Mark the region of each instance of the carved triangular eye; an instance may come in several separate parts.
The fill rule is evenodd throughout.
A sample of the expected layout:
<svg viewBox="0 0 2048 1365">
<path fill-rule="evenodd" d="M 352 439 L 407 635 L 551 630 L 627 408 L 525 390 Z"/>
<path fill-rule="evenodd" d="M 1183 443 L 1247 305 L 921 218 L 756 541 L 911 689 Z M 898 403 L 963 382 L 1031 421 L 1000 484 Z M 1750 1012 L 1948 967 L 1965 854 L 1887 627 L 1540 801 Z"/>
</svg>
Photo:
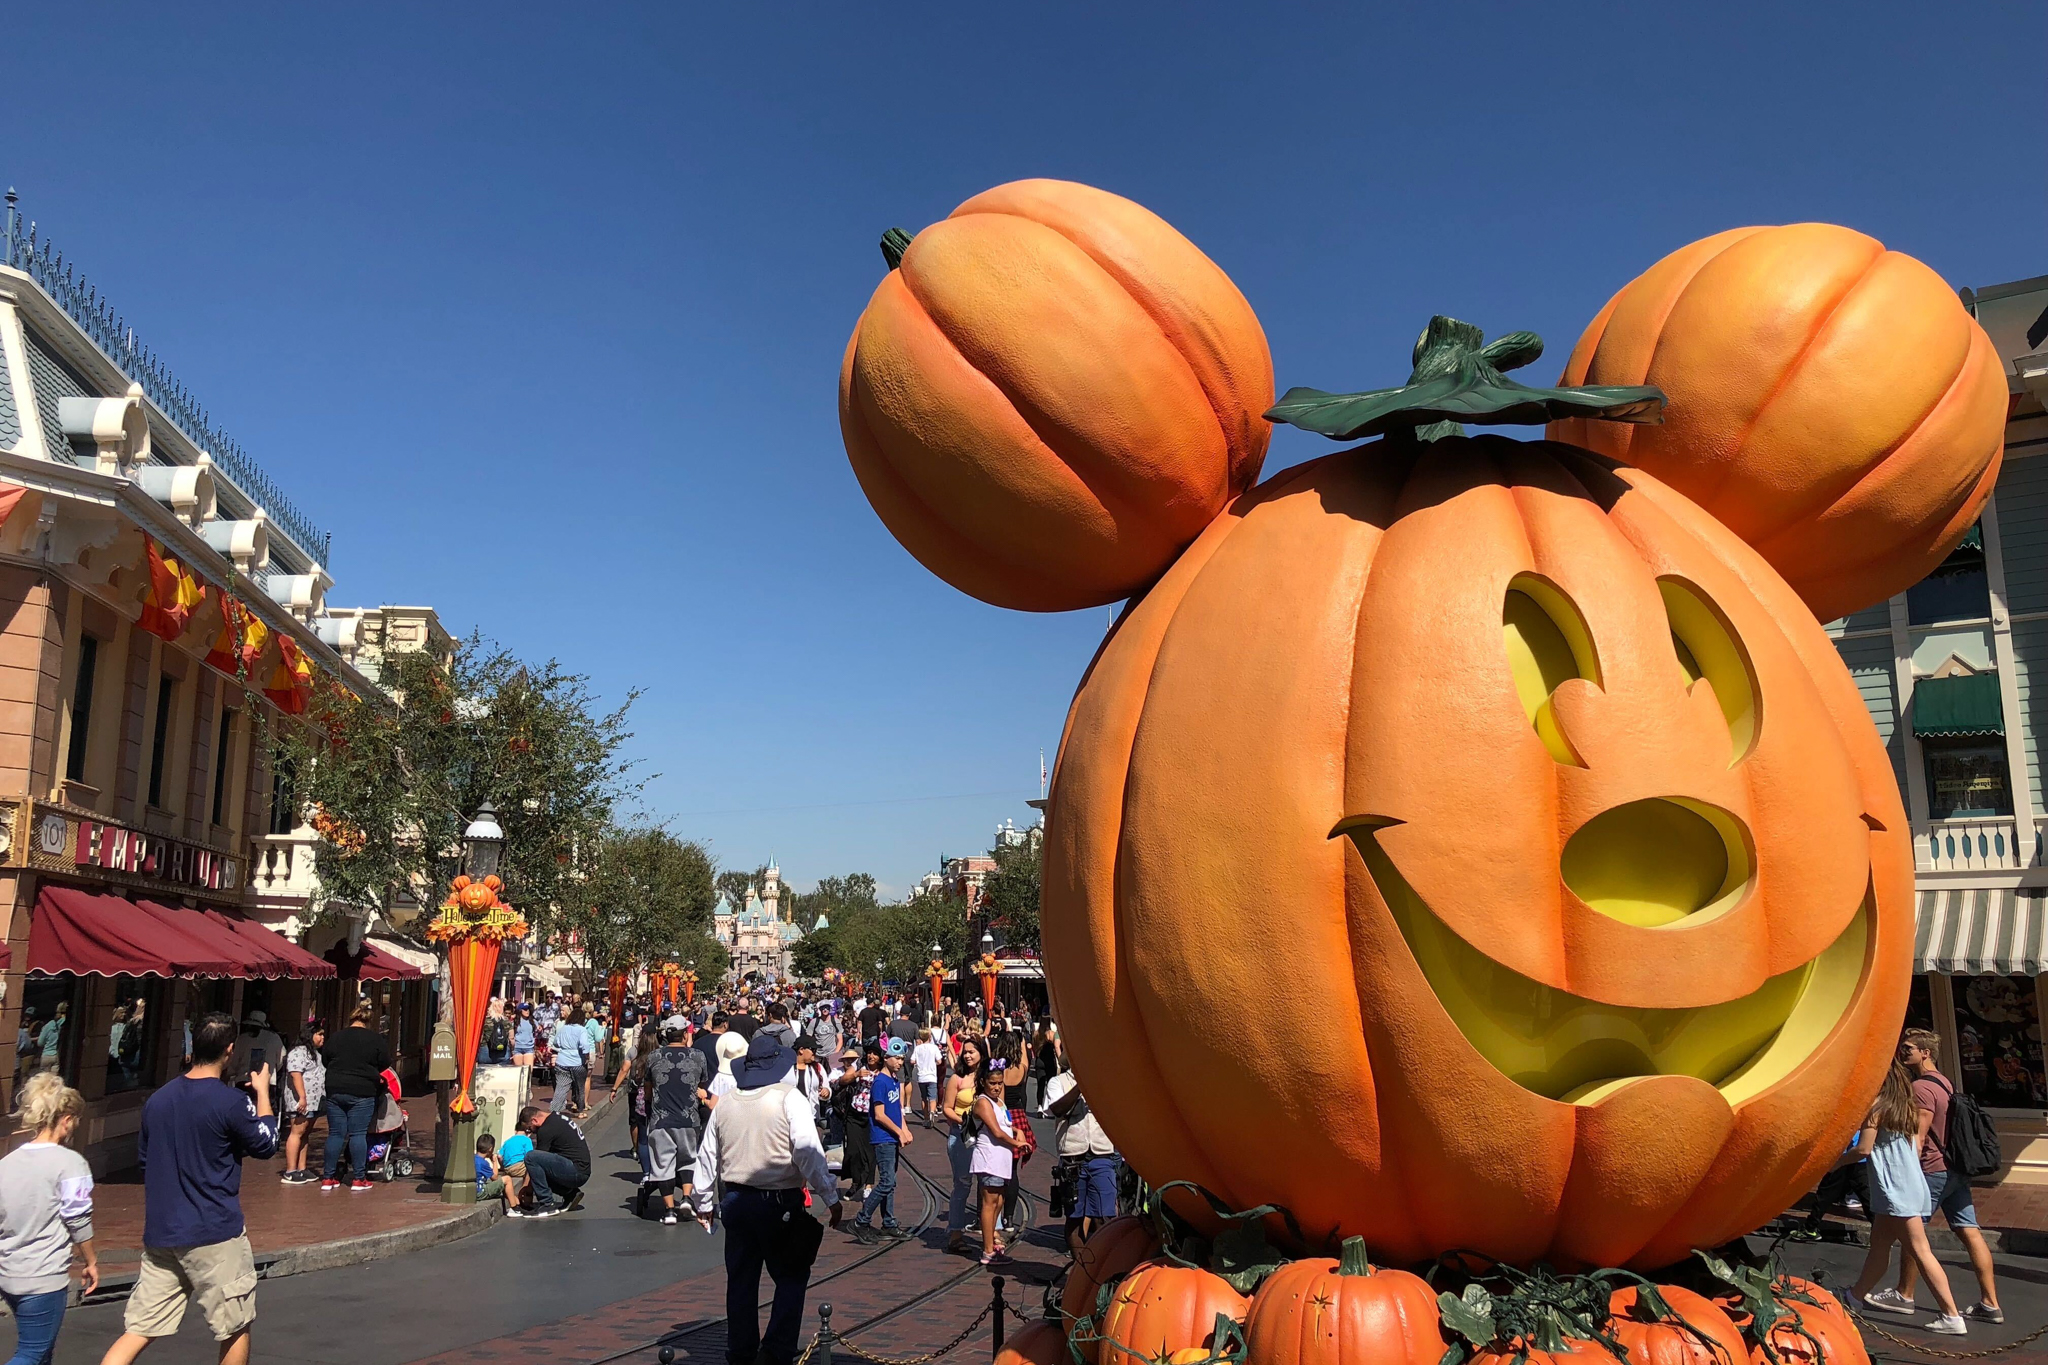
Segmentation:
<svg viewBox="0 0 2048 1365">
<path fill-rule="evenodd" d="M 1731 733 L 1731 767 L 1741 762 L 1754 746 L 1760 724 L 1759 693 L 1752 664 L 1731 625 L 1701 591 L 1683 579 L 1662 576 L 1658 581 L 1669 621 L 1674 650 L 1688 688 L 1703 679 L 1712 689 Z"/>
<path fill-rule="evenodd" d="M 1599 663 L 1590 633 L 1578 609 L 1555 584 L 1534 574 L 1521 574 L 1511 580 L 1503 605 L 1503 638 L 1517 693 L 1537 734 L 1556 761 L 1578 767 L 1586 766 L 1557 723 L 1551 698 L 1559 686 L 1575 677 L 1600 685 Z"/>
</svg>

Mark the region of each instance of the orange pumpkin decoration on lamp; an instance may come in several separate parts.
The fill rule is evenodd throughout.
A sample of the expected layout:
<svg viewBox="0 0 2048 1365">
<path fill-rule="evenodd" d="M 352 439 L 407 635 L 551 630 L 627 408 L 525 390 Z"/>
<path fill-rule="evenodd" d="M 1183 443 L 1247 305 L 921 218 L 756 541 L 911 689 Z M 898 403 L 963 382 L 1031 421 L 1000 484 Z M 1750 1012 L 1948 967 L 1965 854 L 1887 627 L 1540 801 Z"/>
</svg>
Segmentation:
<svg viewBox="0 0 2048 1365">
<path fill-rule="evenodd" d="M 1655 384 L 1671 399 L 1662 425 L 1626 427 L 1569 418 L 1552 425 L 1551 434 L 1636 465 L 1692 499 L 1757 548 L 1824 621 L 1885 600 L 1930 573 L 1965 534 L 1994 486 L 2001 462 L 2008 398 L 2004 366 L 1989 338 L 1940 277 L 1919 261 L 1845 227 L 1810 223 L 1722 232 L 1670 254 L 1620 291 L 1587 327 L 1566 367 L 1562 384 Z"/>
<path fill-rule="evenodd" d="M 1044 879 L 1043 956 L 1075 1072 L 1121 1152 L 1152 1184 L 1190 1178 L 1240 1209 L 1267 1202 L 1293 1209 L 1310 1236 L 1361 1234 L 1391 1260 L 1468 1247 L 1514 1263 L 1658 1266 L 1757 1226 L 1814 1183 L 1876 1088 L 1904 1009 L 1912 931 L 1912 862 L 1896 782 L 1860 695 L 1817 621 L 1753 549 L 1658 480 L 1570 445 L 1446 431 L 1452 416 L 1536 419 L 1604 405 L 1646 416 L 1642 394 L 1527 390 L 1491 369 L 1541 352 L 1526 333 L 1481 348 L 1476 330 L 1440 319 L 1419 345 L 1410 387 L 1352 398 L 1296 393 L 1274 411 L 1340 437 L 1389 430 L 1388 439 L 1289 470 L 1230 509 L 1127 614 L 1098 654 L 1072 706 L 1052 788 Z M 1280 1122 L 1247 1127 L 1202 1101 L 1219 1083 Z M 1284 949 L 1289 989 L 1273 992 L 1275 901 L 1297 908 Z M 1251 994 L 1270 1003 L 1226 1039 L 1208 1021 Z M 1329 1044 L 1305 1064 L 1293 1040 L 1313 1034 Z"/>
<path fill-rule="evenodd" d="M 848 344 L 840 381 L 840 420 L 846 451 L 869 502 L 897 540 L 931 571 L 960 590 L 999 606 L 1048 612 L 1098 605 L 1130 596 L 1158 576 L 1234 496 L 1255 483 L 1268 442 L 1273 370 L 1264 334 L 1248 302 L 1220 269 L 1164 220 L 1122 197 L 1070 182 L 1027 179 L 980 193 L 913 239 L 895 231 L 883 240 L 889 267 Z"/>
</svg>

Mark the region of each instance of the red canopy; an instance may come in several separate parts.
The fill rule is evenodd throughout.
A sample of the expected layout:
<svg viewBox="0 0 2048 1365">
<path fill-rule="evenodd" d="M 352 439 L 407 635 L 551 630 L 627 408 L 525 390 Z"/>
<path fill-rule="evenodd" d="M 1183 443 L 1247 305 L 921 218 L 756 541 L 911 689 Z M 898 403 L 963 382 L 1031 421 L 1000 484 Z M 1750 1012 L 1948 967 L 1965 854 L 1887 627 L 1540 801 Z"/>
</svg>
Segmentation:
<svg viewBox="0 0 2048 1365">
<path fill-rule="evenodd" d="M 269 954 L 277 954 L 285 969 L 278 976 L 302 976 L 306 978 L 331 978 L 337 974 L 332 962 L 309 953 L 281 933 L 230 911 L 207 911 L 208 919 L 216 919 Z"/>
<path fill-rule="evenodd" d="M 420 970 L 365 941 L 359 954 L 349 955 L 345 940 L 340 940 L 326 952 L 325 960 L 336 968 L 343 979 L 355 979 L 367 981 L 423 979 L 425 974 Z"/>
<path fill-rule="evenodd" d="M 177 908 L 146 900 L 135 901 L 58 886 L 41 888 L 30 930 L 28 968 L 32 972 L 193 977 L 302 978 L 335 976 L 334 967 L 265 928 L 231 913 Z"/>
<path fill-rule="evenodd" d="M 232 976 L 244 974 L 241 952 L 225 951 L 217 935 L 194 934 L 180 921 L 200 919 L 192 912 L 178 912 L 60 886 L 43 886 L 39 892 L 30 929 L 27 969 L 31 972 L 181 977 L 202 976 Z"/>
</svg>

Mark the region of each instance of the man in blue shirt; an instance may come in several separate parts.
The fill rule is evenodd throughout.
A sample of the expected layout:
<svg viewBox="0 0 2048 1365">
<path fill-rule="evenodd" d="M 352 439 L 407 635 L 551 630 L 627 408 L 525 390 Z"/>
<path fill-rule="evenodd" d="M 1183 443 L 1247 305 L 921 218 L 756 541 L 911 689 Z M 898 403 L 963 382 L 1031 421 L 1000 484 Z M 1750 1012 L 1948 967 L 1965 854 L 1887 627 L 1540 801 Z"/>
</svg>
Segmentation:
<svg viewBox="0 0 2048 1365">
<path fill-rule="evenodd" d="M 137 1152 L 145 1182 L 145 1223 L 140 1274 L 124 1311 L 124 1333 L 108 1350 L 101 1365 L 130 1365 L 155 1338 L 176 1333 L 189 1303 L 199 1308 L 220 1347 L 221 1365 L 247 1365 L 255 1307 L 256 1274 L 239 1199 L 243 1157 L 267 1158 L 276 1150 L 278 1127 L 270 1106 L 271 1057 L 249 1071 L 253 1098 L 222 1080 L 238 1040 L 238 1026 L 227 1013 L 211 1013 L 193 1033 L 191 1069 L 158 1089 L 142 1108 Z"/>
<path fill-rule="evenodd" d="M 883 1070 L 871 1081 L 870 1136 L 878 1176 L 854 1223 L 851 1234 L 861 1243 L 872 1244 L 883 1238 L 902 1240 L 912 1235 L 898 1225 L 894 1205 L 900 1147 L 911 1143 L 911 1134 L 902 1121 L 901 1078 L 909 1048 L 901 1038 L 889 1038 L 883 1045 Z M 869 1225 L 869 1218 L 879 1209 L 882 1217 L 879 1233 Z"/>
</svg>

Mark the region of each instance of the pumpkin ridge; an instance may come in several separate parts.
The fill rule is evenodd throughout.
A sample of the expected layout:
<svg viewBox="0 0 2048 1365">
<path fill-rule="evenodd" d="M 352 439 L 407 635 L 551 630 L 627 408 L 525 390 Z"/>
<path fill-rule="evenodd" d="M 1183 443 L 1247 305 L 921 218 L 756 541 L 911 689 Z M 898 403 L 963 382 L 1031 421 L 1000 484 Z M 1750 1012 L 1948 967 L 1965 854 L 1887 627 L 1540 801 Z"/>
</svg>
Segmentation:
<svg viewBox="0 0 2048 1365">
<path fill-rule="evenodd" d="M 890 489 L 921 518 L 917 529 L 929 540 L 936 541 L 958 551 L 962 563 L 972 567 L 977 560 L 996 560 L 1004 569 L 1017 571 L 1012 581 L 1045 583 L 1063 594 L 1091 591 L 1097 585 L 1059 576 L 1053 567 L 1025 564 L 985 538 L 970 540 L 959 533 L 949 520 L 936 514 L 928 498 L 905 477 L 885 443 L 877 436 L 872 414 L 874 399 L 865 380 L 860 378 L 851 363 L 858 339 L 849 350 L 847 392 L 850 400 L 842 404 L 849 421 L 858 423 L 858 434 L 875 467 L 868 472 L 884 479 Z M 860 461 L 847 446 L 856 477 L 867 493 Z M 1092 498 L 1095 494 L 1083 481 L 1082 487 Z"/>
<path fill-rule="evenodd" d="M 1854 491 L 1883 470 L 1890 461 L 1919 436 L 1924 428 L 1953 400 L 1963 401 L 1964 386 L 1971 373 L 1978 352 L 1972 337 L 1949 381 L 1939 390 L 1917 416 L 1904 425 L 1897 437 L 1859 468 L 1830 484 L 1814 479 L 1804 491 L 1804 499 L 1795 504 L 1789 496 L 1772 501 L 1773 510 L 1791 509 L 1778 517 L 1780 524 L 1768 532 L 1756 529 L 1744 532 L 1742 538 L 1758 548 L 1775 545 L 1787 536 L 1804 537 L 1811 534 L 1815 514 L 1848 498 Z"/>
<path fill-rule="evenodd" d="M 1169 473 L 1164 465 L 1154 479 L 1141 478 L 1135 487 L 1121 484 L 1131 473 L 1108 463 L 1091 473 L 1077 465 L 1072 451 L 1047 433 L 1048 420 L 1040 407 L 978 363 L 938 321 L 920 290 L 919 276 L 913 271 L 899 271 L 906 293 L 935 333 L 1010 406 L 1048 455 L 1070 470 L 1107 514 L 1122 536 L 1131 528 L 1150 531 L 1164 514 L 1192 507 L 1198 514 L 1204 491 L 1181 477 L 1193 467 L 1186 462 Z M 1226 493 L 1229 488 L 1231 440 L 1216 413 L 1214 402 L 1186 357 L 1119 277 L 1102 267 L 1093 255 L 1056 229 L 1020 215 L 977 211 L 960 217 L 996 217 L 1012 219 L 1043 230 L 1071 247 L 1126 296 L 1159 334 L 1161 343 L 1202 398 L 1217 429 L 1223 452 L 1219 481 Z M 1178 526 L 1172 541 L 1192 540 L 1202 526 Z M 1169 544 L 1147 558 L 1170 564 L 1177 551 Z M 1174 485 L 1174 493 L 1166 495 L 1167 484 Z"/>
<path fill-rule="evenodd" d="M 1874 242 L 1878 251 L 1849 284 L 1814 321 L 1807 337 L 1797 352 L 1781 371 L 1769 391 L 1758 405 L 1731 446 L 1729 458 L 1721 462 L 1719 474 L 1712 487 L 1694 498 L 1700 505 L 1719 517 L 1716 507 L 1727 484 L 1735 477 L 1750 439 L 1763 417 L 1798 377 L 1805 363 L 1814 353 L 1842 309 L 1893 252 Z"/>
<path fill-rule="evenodd" d="M 1885 466 L 1909 444 L 1954 400 L 1958 408 L 1967 402 L 1966 383 L 1981 381 L 1979 372 L 1986 368 L 1981 348 L 1974 336 L 1954 377 L 1929 406 L 1895 442 L 1861 470 L 1834 496 L 1819 498 L 1820 504 L 1838 504 L 1850 501 L 1858 490 L 1885 472 Z M 1811 538 L 1819 522 L 1812 517 L 1814 506 L 1802 507 L 1798 520 L 1750 543 L 1769 559 L 1777 551 Z M 1994 482 L 2003 457 L 2003 429 L 1994 436 L 1997 448 L 1987 466 L 1960 493 L 1956 506 L 1959 511 L 1976 503 L 1975 494 Z M 1879 560 L 1896 556 L 1897 546 L 1881 543 L 1870 546 L 1863 558 L 1838 558 L 1830 570 L 1830 576 L 1857 574 Z"/>
<path fill-rule="evenodd" d="M 1741 242 L 1766 229 L 1754 228 L 1726 230 L 1727 241 L 1711 254 L 1703 255 L 1670 287 L 1654 317 L 1655 325 L 1649 334 L 1653 340 L 1639 367 L 1630 367 L 1631 377 L 1619 382 L 1645 385 L 1655 367 L 1668 319 L 1703 270 Z M 1601 446 L 1612 444 L 1611 454 L 1624 459 L 1632 446 L 1636 430 L 1632 424 L 1593 423 L 1580 419 L 1570 419 L 1574 425 L 1560 434 L 1582 439 L 1597 432 Z M 1599 358 L 1599 348 L 1598 343 L 1587 352 L 1585 369 L 1572 383 L 1587 383 Z M 1613 308 L 1642 276 L 1638 276 L 1612 297 L 1603 313 L 1609 326 L 1612 322 Z M 1605 342 L 1607 326 L 1603 326 L 1600 341 Z M 1571 372 L 1568 358 L 1566 374 Z"/>
</svg>

